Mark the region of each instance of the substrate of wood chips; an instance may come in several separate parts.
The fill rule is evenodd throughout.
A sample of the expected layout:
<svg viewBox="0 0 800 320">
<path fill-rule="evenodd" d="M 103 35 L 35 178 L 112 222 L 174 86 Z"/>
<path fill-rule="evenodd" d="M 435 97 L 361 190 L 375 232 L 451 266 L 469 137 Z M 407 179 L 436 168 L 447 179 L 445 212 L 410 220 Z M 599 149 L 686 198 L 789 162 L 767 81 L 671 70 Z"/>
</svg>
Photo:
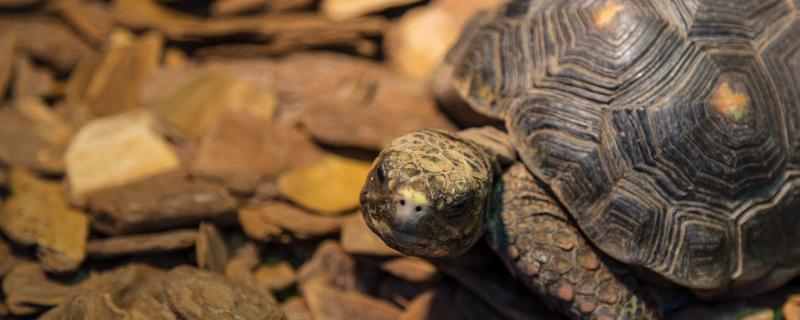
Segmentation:
<svg viewBox="0 0 800 320">
<path fill-rule="evenodd" d="M 0 0 L 0 318 L 87 319 L 547 319 L 560 317 L 514 280 L 483 244 L 462 257 L 437 261 L 406 257 L 385 245 L 365 224 L 358 209 L 358 196 L 372 159 L 391 138 L 423 128 L 455 130 L 460 126 L 441 112 L 427 81 L 457 36 L 461 26 L 475 12 L 503 1 L 407 0 L 110 0 Z M 668 317 L 763 317 L 778 314 L 793 320 L 800 316 L 797 283 L 766 296 L 718 304 L 693 303 Z"/>
</svg>

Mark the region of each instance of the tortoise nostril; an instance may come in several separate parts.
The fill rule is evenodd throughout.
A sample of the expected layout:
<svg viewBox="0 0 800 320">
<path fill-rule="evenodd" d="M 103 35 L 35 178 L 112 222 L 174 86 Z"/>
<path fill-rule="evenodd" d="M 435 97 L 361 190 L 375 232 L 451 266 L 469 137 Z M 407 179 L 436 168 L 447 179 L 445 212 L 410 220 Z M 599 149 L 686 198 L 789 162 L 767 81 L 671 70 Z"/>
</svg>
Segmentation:
<svg viewBox="0 0 800 320">
<path fill-rule="evenodd" d="M 399 199 L 399 202 L 401 206 L 404 205 L 405 205 L 405 200 L 401 199 L 400 201 Z"/>
<path fill-rule="evenodd" d="M 417 206 L 415 209 L 416 212 L 419 212 L 423 209 L 419 206 Z"/>
</svg>

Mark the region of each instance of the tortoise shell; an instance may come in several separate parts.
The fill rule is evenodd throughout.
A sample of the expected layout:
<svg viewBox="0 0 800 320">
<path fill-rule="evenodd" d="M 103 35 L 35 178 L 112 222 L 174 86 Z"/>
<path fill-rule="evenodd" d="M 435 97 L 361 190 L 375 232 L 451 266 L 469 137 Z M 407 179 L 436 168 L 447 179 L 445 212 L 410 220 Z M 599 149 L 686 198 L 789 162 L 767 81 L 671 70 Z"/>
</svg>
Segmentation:
<svg viewBox="0 0 800 320">
<path fill-rule="evenodd" d="M 520 157 L 530 171 L 545 183 L 589 239 L 601 250 L 624 263 L 649 269 L 680 285 L 696 289 L 736 288 L 783 274 L 797 274 L 800 258 L 800 79 L 800 1 L 778 0 L 554 0 L 546 1 L 514 1 L 497 10 L 475 16 L 446 60 L 454 88 L 474 110 L 505 121 Z"/>
</svg>

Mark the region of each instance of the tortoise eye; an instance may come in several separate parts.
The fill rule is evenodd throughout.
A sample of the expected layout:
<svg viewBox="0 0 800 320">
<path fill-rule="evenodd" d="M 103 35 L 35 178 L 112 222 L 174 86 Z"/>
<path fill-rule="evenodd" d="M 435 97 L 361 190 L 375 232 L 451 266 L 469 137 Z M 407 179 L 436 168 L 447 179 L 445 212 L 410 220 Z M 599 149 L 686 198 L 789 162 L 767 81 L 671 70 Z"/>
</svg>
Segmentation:
<svg viewBox="0 0 800 320">
<path fill-rule="evenodd" d="M 386 177 L 383 166 L 381 166 L 379 165 L 376 171 L 376 175 L 380 183 L 383 184 L 386 182 Z"/>
<path fill-rule="evenodd" d="M 442 217 L 449 220 L 456 220 L 464 217 L 470 214 L 468 212 L 468 207 L 470 203 L 467 199 L 462 199 L 451 205 L 441 211 Z"/>
</svg>

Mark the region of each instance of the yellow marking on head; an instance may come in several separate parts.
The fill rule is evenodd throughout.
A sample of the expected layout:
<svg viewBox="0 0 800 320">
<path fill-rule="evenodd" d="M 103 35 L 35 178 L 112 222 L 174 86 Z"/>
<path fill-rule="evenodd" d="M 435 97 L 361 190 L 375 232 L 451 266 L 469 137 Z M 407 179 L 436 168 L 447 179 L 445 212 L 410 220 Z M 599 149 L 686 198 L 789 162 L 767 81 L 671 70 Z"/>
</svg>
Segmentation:
<svg viewBox="0 0 800 320">
<path fill-rule="evenodd" d="M 717 111 L 724 115 L 732 118 L 735 120 L 739 120 L 746 114 L 749 104 L 749 97 L 746 92 L 741 92 L 733 90 L 728 82 L 726 80 L 716 88 L 711 99 L 711 103 Z"/>
<path fill-rule="evenodd" d="M 614 0 L 608 0 L 604 6 L 595 14 L 594 19 L 594 23 L 596 27 L 601 28 L 605 28 L 609 26 L 617 17 L 621 12 L 625 10 L 625 6 L 619 4 Z"/>
<path fill-rule="evenodd" d="M 420 205 L 425 206 L 430 205 L 426 195 L 424 193 L 411 189 L 405 188 L 398 191 L 398 194 L 414 202 L 415 205 Z"/>
</svg>

